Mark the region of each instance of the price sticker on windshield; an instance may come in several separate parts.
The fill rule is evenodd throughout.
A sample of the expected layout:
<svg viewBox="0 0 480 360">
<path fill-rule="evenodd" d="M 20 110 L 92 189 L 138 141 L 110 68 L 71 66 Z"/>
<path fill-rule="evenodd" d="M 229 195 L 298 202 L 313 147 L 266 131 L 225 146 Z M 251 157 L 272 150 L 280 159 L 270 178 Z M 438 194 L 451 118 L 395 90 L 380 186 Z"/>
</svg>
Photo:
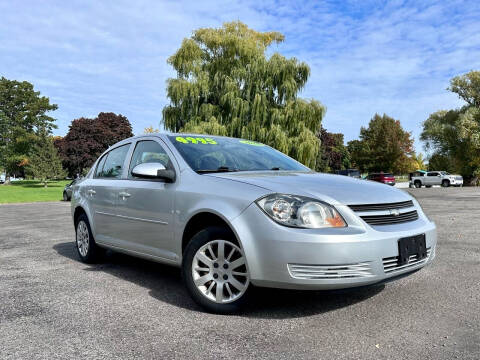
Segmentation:
<svg viewBox="0 0 480 360">
<path fill-rule="evenodd" d="M 191 143 L 192 144 L 207 144 L 214 145 L 218 143 L 213 139 L 211 138 L 195 137 L 184 137 L 178 136 L 177 138 L 176 136 L 176 141 L 182 143 L 187 144 Z"/>
</svg>

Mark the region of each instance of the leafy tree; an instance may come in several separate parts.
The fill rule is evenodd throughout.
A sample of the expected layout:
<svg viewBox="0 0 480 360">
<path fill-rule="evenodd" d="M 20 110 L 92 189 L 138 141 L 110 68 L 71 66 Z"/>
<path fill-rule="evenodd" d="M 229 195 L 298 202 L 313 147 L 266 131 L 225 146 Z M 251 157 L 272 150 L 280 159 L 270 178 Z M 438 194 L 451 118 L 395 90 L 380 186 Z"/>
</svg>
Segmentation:
<svg viewBox="0 0 480 360">
<path fill-rule="evenodd" d="M 131 125 L 125 116 L 101 112 L 95 119 L 81 118 L 73 120 L 65 137 L 56 141 L 55 144 L 63 161 L 63 165 L 67 170 L 70 176 L 74 176 L 84 173 L 84 169 L 90 168 L 100 154 L 105 151 L 108 147 L 126 138 L 133 136 Z"/>
<path fill-rule="evenodd" d="M 466 105 L 458 109 L 450 110 L 441 110 L 431 114 L 423 124 L 423 130 L 421 136 L 421 140 L 425 141 L 425 147 L 429 150 L 433 150 L 434 154 L 430 160 L 429 168 L 432 164 L 446 166 L 435 170 L 448 169 L 452 172 L 459 172 L 468 179 L 472 179 L 473 184 L 477 182 L 480 175 L 480 71 L 473 71 L 464 75 L 455 77 L 451 81 L 449 90 L 456 93 L 465 101 Z"/>
<path fill-rule="evenodd" d="M 454 77 L 450 82 L 450 87 L 447 89 L 455 93 L 469 105 L 480 109 L 480 71 L 471 71 L 463 75 Z"/>
<path fill-rule="evenodd" d="M 369 157 L 370 151 L 369 145 L 365 142 L 360 140 L 353 140 L 348 142 L 347 147 L 348 151 L 350 155 L 352 166 L 357 168 L 364 172 L 368 171 L 368 169 L 372 168 L 373 160 Z"/>
<path fill-rule="evenodd" d="M 429 157 L 428 170 L 430 171 L 441 170 L 449 172 L 455 172 L 455 165 L 451 157 L 437 153 L 436 153 Z"/>
<path fill-rule="evenodd" d="M 411 163 L 409 156 L 413 151 L 413 140 L 410 133 L 404 130 L 401 126 L 400 121 L 392 118 L 385 114 L 382 116 L 376 113 L 369 123 L 368 128 L 361 127 L 360 134 L 360 140 L 349 141 L 348 148 L 351 154 L 352 162 L 363 171 L 380 171 L 400 173 L 406 171 Z"/>
<path fill-rule="evenodd" d="M 393 166 L 393 172 L 397 174 L 404 174 L 412 172 L 420 169 L 417 167 L 417 163 L 414 158 L 415 154 L 414 153 L 409 156 L 406 154 L 404 154 L 397 159 Z"/>
<path fill-rule="evenodd" d="M 174 131 L 202 133 L 240 137 L 266 143 L 295 158 L 313 169 L 320 149 L 317 135 L 326 109 L 316 100 L 305 100 L 297 98 L 297 94 L 306 84 L 310 71 L 308 65 L 294 58 L 288 59 L 276 52 L 267 58 L 266 52 L 271 43 L 281 43 L 285 37 L 277 32 L 256 32 L 240 22 L 225 23 L 222 28 L 203 28 L 196 30 L 191 38 L 184 39 L 180 48 L 168 61 L 177 72 L 177 77 L 168 80 L 167 89 L 170 104 L 163 109 L 164 126 L 167 130 Z"/>
<path fill-rule="evenodd" d="M 151 126 L 144 128 L 144 133 L 147 134 L 159 133 L 159 129 L 156 129 Z"/>
<path fill-rule="evenodd" d="M 23 173 L 24 167 L 27 163 L 32 149 L 32 145 L 40 132 L 45 132 L 49 134 L 53 128 L 56 128 L 55 119 L 46 114 L 57 109 L 57 104 L 50 104 L 48 97 L 40 96 L 40 92 L 36 91 L 31 83 L 25 81 L 21 82 L 0 77 L 0 168 L 4 167 L 6 171 L 6 181 L 8 182 L 11 174 L 18 173 Z"/>
<path fill-rule="evenodd" d="M 64 178 L 66 174 L 62 167 L 62 163 L 53 142 L 52 138 L 43 133 L 38 138 L 34 147 L 27 166 L 27 171 L 31 173 L 33 177 L 40 180 L 44 183 L 44 187 L 47 187 L 48 180 Z"/>
<path fill-rule="evenodd" d="M 418 170 L 422 170 L 426 169 L 425 160 L 424 155 L 421 153 L 413 153 L 411 156 L 412 163 L 413 168 L 412 171 Z"/>
<path fill-rule="evenodd" d="M 316 165 L 316 170 L 322 172 L 332 172 L 332 171 L 345 169 L 350 167 L 350 155 L 347 148 L 344 144 L 344 135 L 340 133 L 331 133 L 327 131 L 322 127 L 318 136 L 320 140 L 320 150 Z"/>
</svg>

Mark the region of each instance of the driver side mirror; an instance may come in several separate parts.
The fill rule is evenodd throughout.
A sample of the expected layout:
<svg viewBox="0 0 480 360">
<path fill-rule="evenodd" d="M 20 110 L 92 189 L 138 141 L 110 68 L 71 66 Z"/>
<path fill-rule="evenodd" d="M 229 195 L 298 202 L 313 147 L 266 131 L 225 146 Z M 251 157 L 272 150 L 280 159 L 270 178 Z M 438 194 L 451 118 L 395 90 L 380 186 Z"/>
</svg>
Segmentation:
<svg viewBox="0 0 480 360">
<path fill-rule="evenodd" d="M 166 169 L 164 165 L 156 162 L 150 163 L 143 163 L 136 166 L 132 169 L 131 174 L 136 177 L 146 179 L 161 179 L 166 181 L 164 182 L 174 182 L 176 177 L 174 170 Z"/>
</svg>

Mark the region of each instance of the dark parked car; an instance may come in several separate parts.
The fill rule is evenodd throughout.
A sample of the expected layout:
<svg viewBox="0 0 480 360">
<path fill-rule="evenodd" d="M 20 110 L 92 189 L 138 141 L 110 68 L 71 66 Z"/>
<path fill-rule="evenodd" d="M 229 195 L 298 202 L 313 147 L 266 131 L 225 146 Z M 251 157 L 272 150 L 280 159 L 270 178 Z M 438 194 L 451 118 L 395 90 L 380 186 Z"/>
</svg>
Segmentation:
<svg viewBox="0 0 480 360">
<path fill-rule="evenodd" d="M 385 173 L 381 172 L 382 173 L 375 173 L 369 174 L 365 179 L 374 181 L 393 186 L 395 185 L 395 178 L 393 174 L 389 173 Z"/>
<path fill-rule="evenodd" d="M 63 200 L 66 201 L 70 201 L 71 199 L 72 193 L 72 189 L 73 185 L 77 183 L 77 182 L 81 179 L 77 178 L 75 179 L 64 187 L 63 196 Z"/>
<path fill-rule="evenodd" d="M 360 171 L 357 169 L 347 169 L 343 170 L 336 170 L 336 172 L 335 173 L 339 175 L 343 175 L 356 178 L 361 178 Z"/>
</svg>

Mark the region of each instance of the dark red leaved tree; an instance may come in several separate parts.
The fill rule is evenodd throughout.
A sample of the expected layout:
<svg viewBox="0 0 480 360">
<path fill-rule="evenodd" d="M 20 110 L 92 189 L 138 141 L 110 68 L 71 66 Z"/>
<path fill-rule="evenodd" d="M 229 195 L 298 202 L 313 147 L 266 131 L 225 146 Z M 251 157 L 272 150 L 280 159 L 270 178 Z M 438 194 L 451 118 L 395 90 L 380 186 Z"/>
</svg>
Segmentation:
<svg viewBox="0 0 480 360">
<path fill-rule="evenodd" d="M 62 159 L 64 168 L 67 170 L 70 176 L 75 176 L 82 173 L 91 166 L 101 153 L 109 147 L 117 142 L 129 137 L 133 136 L 131 125 L 125 116 L 112 113 L 105 113 L 101 112 L 95 119 L 81 118 L 73 120 L 66 136 L 62 138 L 55 140 L 55 144 Z"/>
</svg>

